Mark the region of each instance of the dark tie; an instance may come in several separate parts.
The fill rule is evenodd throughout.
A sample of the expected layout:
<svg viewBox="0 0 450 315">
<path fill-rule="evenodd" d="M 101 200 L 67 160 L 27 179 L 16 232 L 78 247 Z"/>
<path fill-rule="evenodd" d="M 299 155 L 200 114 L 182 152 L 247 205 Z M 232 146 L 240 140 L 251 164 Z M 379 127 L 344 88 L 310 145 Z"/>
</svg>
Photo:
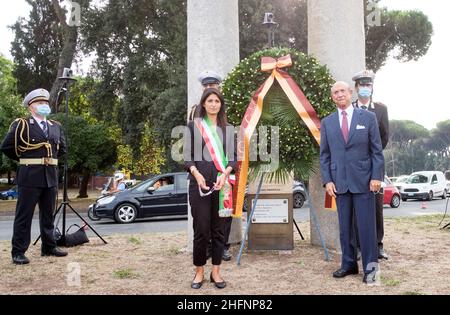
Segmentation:
<svg viewBox="0 0 450 315">
<path fill-rule="evenodd" d="M 48 127 L 46 122 L 45 121 L 41 121 L 42 129 L 46 137 L 47 139 L 48 137 Z"/>
<path fill-rule="evenodd" d="M 367 106 L 363 105 L 360 107 L 365 110 L 369 109 L 368 108 Z"/>
<path fill-rule="evenodd" d="M 349 142 L 348 141 L 349 133 L 348 124 L 347 113 L 344 111 L 342 111 L 342 116 L 343 114 L 342 120 L 342 124 L 341 128 L 343 137 L 344 137 L 345 143 Z"/>
</svg>

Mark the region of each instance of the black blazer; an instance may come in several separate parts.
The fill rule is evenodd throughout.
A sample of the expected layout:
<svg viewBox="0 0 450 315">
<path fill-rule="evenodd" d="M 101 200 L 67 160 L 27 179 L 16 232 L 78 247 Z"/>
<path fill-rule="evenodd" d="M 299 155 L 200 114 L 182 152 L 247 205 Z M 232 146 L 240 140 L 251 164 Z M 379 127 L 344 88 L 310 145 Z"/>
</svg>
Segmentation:
<svg viewBox="0 0 450 315">
<path fill-rule="evenodd" d="M 368 109 L 373 112 L 375 113 L 377 119 L 382 145 L 382 146 L 383 151 L 386 147 L 388 143 L 389 139 L 389 120 L 388 115 L 387 106 L 381 103 L 377 102 L 371 102 L 369 107 Z M 358 101 L 357 101 L 353 103 L 354 107 L 358 107 Z"/>
<path fill-rule="evenodd" d="M 38 124 L 32 117 L 27 119 L 29 130 L 25 129 L 25 140 L 32 144 L 39 144 L 47 141 L 51 144 L 52 158 L 57 159 L 66 153 L 66 143 L 61 125 L 55 121 L 48 121 L 48 139 Z M 58 185 L 58 166 L 32 165 L 26 166 L 20 164 L 17 171 L 17 184 L 20 186 L 44 188 L 49 187 L 54 187 Z M 39 158 L 48 157 L 47 149 L 44 147 L 34 150 L 24 152 L 19 156 L 16 155 L 15 144 L 15 133 L 18 125 L 18 121 L 14 121 L 9 131 L 2 142 L 0 150 L 12 160 L 18 161 L 22 158 Z M 26 144 L 20 139 L 18 145 L 26 146 Z M 29 131 L 29 139 L 26 138 Z"/>
<path fill-rule="evenodd" d="M 195 166 L 204 177 L 208 185 L 214 182 L 216 182 L 218 173 L 213 161 L 199 130 L 195 125 L 193 121 L 190 121 L 187 126 L 187 134 L 184 135 L 184 147 L 183 145 L 184 164 L 185 170 L 190 173 L 190 172 L 190 167 Z M 228 163 L 226 167 L 231 166 L 234 171 L 237 163 L 237 158 L 236 137 L 233 126 L 227 125 L 229 127 L 224 133 L 218 125 L 218 133 L 221 138 L 224 151 L 228 159 Z M 191 182 L 196 184 L 195 178 L 189 173 L 188 178 Z M 195 155 L 196 151 L 193 148 L 197 149 L 197 156 Z"/>
</svg>

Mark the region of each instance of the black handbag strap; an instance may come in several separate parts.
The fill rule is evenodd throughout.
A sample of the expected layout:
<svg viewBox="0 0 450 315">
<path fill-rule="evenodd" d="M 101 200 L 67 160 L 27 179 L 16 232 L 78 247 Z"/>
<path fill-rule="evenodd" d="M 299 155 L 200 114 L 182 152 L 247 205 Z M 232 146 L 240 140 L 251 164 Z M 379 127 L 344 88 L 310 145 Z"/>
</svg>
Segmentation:
<svg viewBox="0 0 450 315">
<path fill-rule="evenodd" d="M 77 224 L 72 224 L 66 231 L 67 234 L 71 228 L 75 226 L 79 228 L 77 229 L 83 229 L 84 231 L 84 227 L 88 225 L 86 224 L 82 227 L 81 227 Z"/>
</svg>

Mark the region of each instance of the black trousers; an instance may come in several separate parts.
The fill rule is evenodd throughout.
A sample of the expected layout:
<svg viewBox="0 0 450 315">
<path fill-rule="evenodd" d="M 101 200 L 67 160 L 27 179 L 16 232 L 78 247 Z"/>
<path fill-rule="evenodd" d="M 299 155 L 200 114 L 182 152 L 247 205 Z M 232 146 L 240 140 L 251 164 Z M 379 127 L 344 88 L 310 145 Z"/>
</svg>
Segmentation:
<svg viewBox="0 0 450 315">
<path fill-rule="evenodd" d="M 384 228 L 383 208 L 384 194 L 378 194 L 375 196 L 376 202 L 375 201 L 376 215 L 376 221 L 377 237 L 378 245 L 382 247 L 383 246 Z"/>
<path fill-rule="evenodd" d="M 30 244 L 31 238 L 31 227 L 34 211 L 37 204 L 39 205 L 39 216 L 40 230 L 42 241 L 42 247 L 45 251 L 56 247 L 56 243 L 54 237 L 54 224 L 53 211 L 55 207 L 55 201 L 57 193 L 57 187 L 45 188 L 26 187 L 20 186 L 18 188 L 18 198 L 14 223 L 12 242 L 12 255 L 26 252 Z"/>
<path fill-rule="evenodd" d="M 219 205 L 219 195 L 218 191 L 214 191 L 211 195 L 201 197 L 199 193 L 197 184 L 190 184 L 189 189 L 189 200 L 191 207 L 191 212 L 193 219 L 194 240 L 193 241 L 193 261 L 194 265 L 199 267 L 205 265 L 207 260 L 207 247 L 210 239 L 212 247 L 211 256 L 213 265 L 221 265 L 222 257 L 225 241 L 225 227 L 228 218 L 221 218 L 218 213 Z"/>
</svg>

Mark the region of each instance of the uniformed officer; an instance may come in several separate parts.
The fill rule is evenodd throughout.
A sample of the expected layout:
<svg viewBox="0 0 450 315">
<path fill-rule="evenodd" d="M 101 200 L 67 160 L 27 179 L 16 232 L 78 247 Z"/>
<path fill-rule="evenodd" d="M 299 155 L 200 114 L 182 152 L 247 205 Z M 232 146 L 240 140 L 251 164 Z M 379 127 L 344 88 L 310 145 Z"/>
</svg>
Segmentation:
<svg viewBox="0 0 450 315">
<path fill-rule="evenodd" d="M 31 226 L 34 210 L 37 204 L 39 205 L 39 213 L 40 231 L 42 239 L 41 256 L 66 256 L 67 253 L 59 249 L 54 238 L 53 212 L 58 189 L 58 158 L 66 153 L 65 138 L 61 127 L 58 122 L 46 119 L 51 112 L 49 104 L 49 92 L 44 89 L 38 89 L 31 92 L 25 97 L 23 104 L 30 112 L 31 116 L 26 119 L 16 119 L 12 124 L 9 131 L 5 137 L 1 146 L 1 151 L 10 158 L 19 162 L 16 178 L 18 187 L 18 194 L 12 242 L 12 259 L 14 264 L 28 264 L 29 260 L 25 255 L 31 241 Z"/>
<path fill-rule="evenodd" d="M 384 104 L 377 102 L 373 102 L 372 98 L 373 92 L 373 87 L 375 76 L 374 72 L 370 70 L 364 70 L 359 72 L 352 78 L 355 83 L 355 89 L 358 94 L 358 99 L 352 104 L 356 107 L 368 110 L 374 112 L 376 116 L 383 149 L 386 147 L 389 139 L 389 121 L 387 108 Z M 388 259 L 388 255 L 385 252 L 383 246 L 384 229 L 383 214 L 383 201 L 384 197 L 383 193 L 378 193 L 376 196 L 376 221 L 377 229 L 378 251 L 378 259 Z"/>
<path fill-rule="evenodd" d="M 220 90 L 220 85 L 222 81 L 222 80 L 221 76 L 214 71 L 208 70 L 206 70 L 201 73 L 198 78 L 199 81 L 202 85 L 203 89 L 203 91 L 207 89 L 208 88 L 214 88 L 218 90 Z M 197 104 L 196 104 L 192 106 L 192 107 L 189 114 L 189 121 L 191 121 L 195 118 L 196 111 L 198 108 Z"/>
</svg>

